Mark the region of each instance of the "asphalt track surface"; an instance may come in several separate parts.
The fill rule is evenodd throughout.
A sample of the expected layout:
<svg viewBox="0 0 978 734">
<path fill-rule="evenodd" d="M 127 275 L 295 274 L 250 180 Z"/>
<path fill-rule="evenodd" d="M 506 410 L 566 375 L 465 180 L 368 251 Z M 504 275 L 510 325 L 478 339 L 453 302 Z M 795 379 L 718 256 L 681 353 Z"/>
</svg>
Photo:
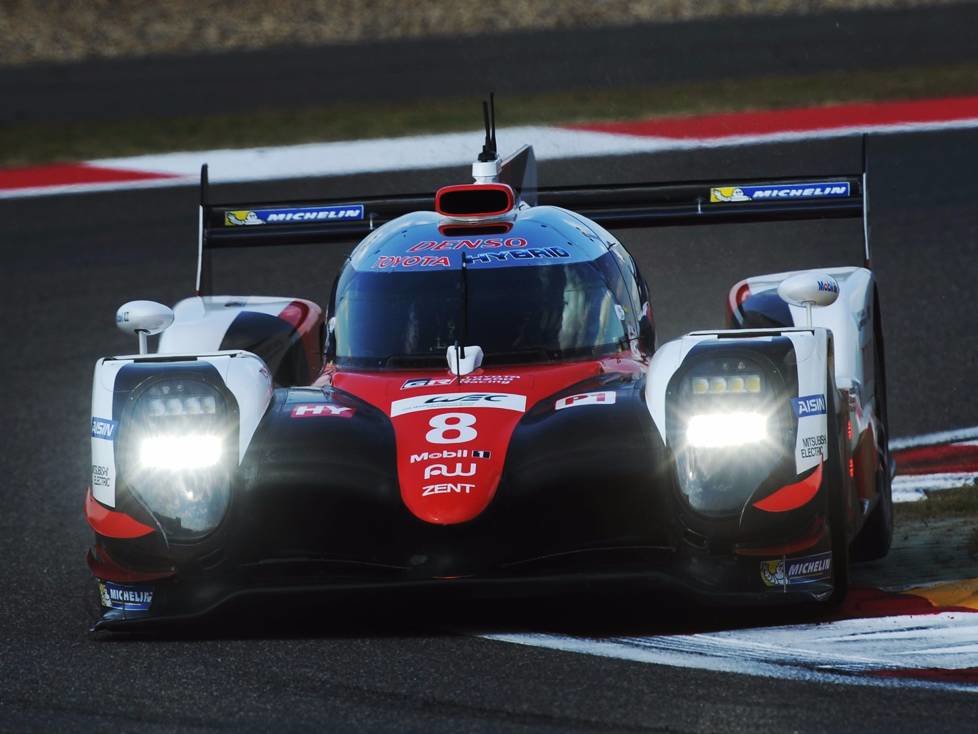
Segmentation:
<svg viewBox="0 0 978 734">
<path fill-rule="evenodd" d="M 478 638 L 473 633 L 496 631 L 575 631 L 595 636 L 665 632 L 679 627 L 775 621 L 768 615 L 686 607 L 657 595 L 583 595 L 545 603 L 517 599 L 488 603 L 438 597 L 368 597 L 297 608 L 294 614 L 270 608 L 242 608 L 205 626 L 158 638 L 88 636 L 96 610 L 94 586 L 83 560 L 91 534 L 81 515 L 88 470 L 91 366 L 99 355 L 130 352 L 136 346 L 112 326 L 115 307 L 132 298 L 151 298 L 171 303 L 191 292 L 195 268 L 196 192 L 187 188 L 147 190 L 0 202 L 0 246 L 3 252 L 2 312 L 3 510 L 0 515 L 3 592 L 0 601 L 0 730 L 214 730 L 561 731 L 974 730 L 978 706 L 972 693 L 809 683 L 663 667 L 520 646 Z M 877 138 L 871 142 L 874 255 L 885 317 L 893 430 L 896 436 L 973 424 L 977 380 L 974 288 L 978 247 L 974 206 L 978 132 L 960 131 Z M 851 263 L 861 256 L 859 224 L 836 222 L 630 231 L 622 233 L 651 284 L 661 341 L 690 329 L 721 325 L 726 287 L 743 276 L 793 267 Z M 852 140 L 558 162 L 542 167 L 541 180 L 552 184 L 690 177 L 833 172 L 858 166 L 858 145 Z M 267 293 L 324 297 L 348 247 L 327 247 L 222 254 L 218 282 Z M 220 195 L 250 198 L 430 189 L 466 179 L 465 170 L 228 187 Z"/>
<path fill-rule="evenodd" d="M 232 114 L 350 102 L 409 101 L 470 95 L 477 99 L 493 88 L 504 103 L 507 96 L 596 89 L 658 86 L 735 78 L 777 77 L 857 70 L 883 70 L 978 61 L 974 30 L 978 22 L 978 2 L 941 7 L 880 11 L 835 12 L 801 16 L 728 18 L 663 24 L 637 24 L 620 28 L 587 29 L 380 42 L 307 48 L 298 47 L 187 57 L 158 57 L 0 68 L 0 124 Z"/>
</svg>

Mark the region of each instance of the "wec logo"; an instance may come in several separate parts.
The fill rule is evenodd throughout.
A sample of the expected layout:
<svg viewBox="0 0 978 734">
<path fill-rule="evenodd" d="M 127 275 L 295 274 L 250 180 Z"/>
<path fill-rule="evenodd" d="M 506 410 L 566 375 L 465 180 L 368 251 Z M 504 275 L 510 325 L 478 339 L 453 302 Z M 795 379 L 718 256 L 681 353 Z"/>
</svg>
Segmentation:
<svg viewBox="0 0 978 734">
<path fill-rule="evenodd" d="M 837 284 L 830 281 L 819 280 L 817 284 L 818 290 L 824 292 L 839 293 L 839 288 Z"/>
<path fill-rule="evenodd" d="M 507 396 L 499 394 L 464 394 L 466 395 L 448 396 L 442 395 L 434 396 L 425 402 L 432 405 L 441 403 L 458 404 L 467 404 L 483 402 L 490 403 L 496 403 L 503 399 Z"/>
<path fill-rule="evenodd" d="M 405 414 L 419 411 L 458 408 L 470 409 L 493 408 L 525 412 L 526 406 L 526 396 L 517 394 L 480 392 L 478 393 L 443 393 L 431 395 L 419 395 L 398 400 L 392 402 L 390 414 L 392 418 Z"/>
<path fill-rule="evenodd" d="M 822 414 L 826 414 L 826 403 L 824 395 L 815 394 L 792 399 L 792 404 L 795 414 L 798 418 Z"/>
</svg>

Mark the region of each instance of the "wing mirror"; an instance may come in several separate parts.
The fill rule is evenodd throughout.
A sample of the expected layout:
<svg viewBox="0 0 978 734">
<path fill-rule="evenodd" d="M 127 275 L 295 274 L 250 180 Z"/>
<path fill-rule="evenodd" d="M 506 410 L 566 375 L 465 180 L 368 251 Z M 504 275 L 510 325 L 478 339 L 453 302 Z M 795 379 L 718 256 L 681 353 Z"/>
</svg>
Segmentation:
<svg viewBox="0 0 978 734">
<path fill-rule="evenodd" d="M 145 355 L 148 351 L 147 336 L 161 333 L 174 322 L 174 312 L 168 307 L 155 301 L 138 300 L 125 303 L 116 312 L 116 325 L 122 332 L 136 334 L 139 340 L 139 353 Z"/>
<path fill-rule="evenodd" d="M 826 273 L 812 272 L 806 272 L 789 277 L 780 283 L 777 290 L 779 297 L 790 304 L 806 308 L 808 328 L 812 327 L 812 307 L 817 306 L 822 307 L 830 305 L 836 301 L 841 291 L 837 280 Z"/>
</svg>

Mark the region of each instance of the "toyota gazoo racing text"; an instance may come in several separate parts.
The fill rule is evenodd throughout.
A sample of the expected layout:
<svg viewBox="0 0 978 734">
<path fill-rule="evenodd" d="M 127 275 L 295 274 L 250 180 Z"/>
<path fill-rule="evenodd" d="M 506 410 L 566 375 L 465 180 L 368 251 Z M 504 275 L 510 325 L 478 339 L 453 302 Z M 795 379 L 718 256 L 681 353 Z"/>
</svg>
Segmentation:
<svg viewBox="0 0 978 734">
<path fill-rule="evenodd" d="M 96 629 L 118 629 L 201 615 L 240 595 L 459 584 L 509 592 L 601 579 L 641 579 L 707 596 L 738 601 L 838 603 L 846 593 L 850 557 L 878 558 L 889 550 L 892 513 L 880 312 L 867 241 L 860 265 L 759 275 L 734 284 L 726 298 L 728 329 L 694 332 L 657 347 L 648 287 L 631 256 L 609 228 L 864 216 L 862 175 L 782 180 L 539 188 L 530 147 L 501 161 L 489 133 L 486 146 L 473 167 L 474 183 L 444 187 L 435 194 L 305 202 L 213 204 L 203 171 L 197 294 L 170 308 L 148 301 L 129 302 L 117 314 L 118 327 L 140 337 L 140 354 L 102 358 L 95 367 L 91 424 L 92 470 L 84 511 L 95 536 L 88 558 L 103 608 Z M 209 253 L 223 247 L 357 241 L 323 305 L 304 299 L 211 294 Z M 156 353 L 148 353 L 146 336 L 160 334 Z"/>
</svg>

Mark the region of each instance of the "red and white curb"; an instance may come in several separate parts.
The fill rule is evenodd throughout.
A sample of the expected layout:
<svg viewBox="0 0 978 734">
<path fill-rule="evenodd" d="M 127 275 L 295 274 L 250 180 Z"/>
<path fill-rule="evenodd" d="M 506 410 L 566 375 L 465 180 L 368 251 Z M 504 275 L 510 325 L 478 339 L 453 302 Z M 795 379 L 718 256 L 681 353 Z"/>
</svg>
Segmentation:
<svg viewBox="0 0 978 734">
<path fill-rule="evenodd" d="M 217 183 L 346 175 L 364 173 L 467 165 L 482 143 L 482 131 L 260 148 L 181 152 L 12 169 L 0 169 L 0 198 L 23 197 L 196 184 L 202 162 L 209 162 L 211 180 Z M 865 132 L 888 133 L 978 127 L 978 96 L 922 100 L 849 104 L 709 115 L 660 117 L 632 122 L 501 128 L 497 133 L 505 148 L 532 143 L 539 160 L 649 153 L 677 149 L 750 144 L 852 135 Z"/>
<path fill-rule="evenodd" d="M 978 426 L 894 440 L 890 442 L 897 468 L 897 474 L 893 481 L 893 497 L 896 502 L 918 501 L 925 498 L 929 492 L 978 484 Z"/>
</svg>

